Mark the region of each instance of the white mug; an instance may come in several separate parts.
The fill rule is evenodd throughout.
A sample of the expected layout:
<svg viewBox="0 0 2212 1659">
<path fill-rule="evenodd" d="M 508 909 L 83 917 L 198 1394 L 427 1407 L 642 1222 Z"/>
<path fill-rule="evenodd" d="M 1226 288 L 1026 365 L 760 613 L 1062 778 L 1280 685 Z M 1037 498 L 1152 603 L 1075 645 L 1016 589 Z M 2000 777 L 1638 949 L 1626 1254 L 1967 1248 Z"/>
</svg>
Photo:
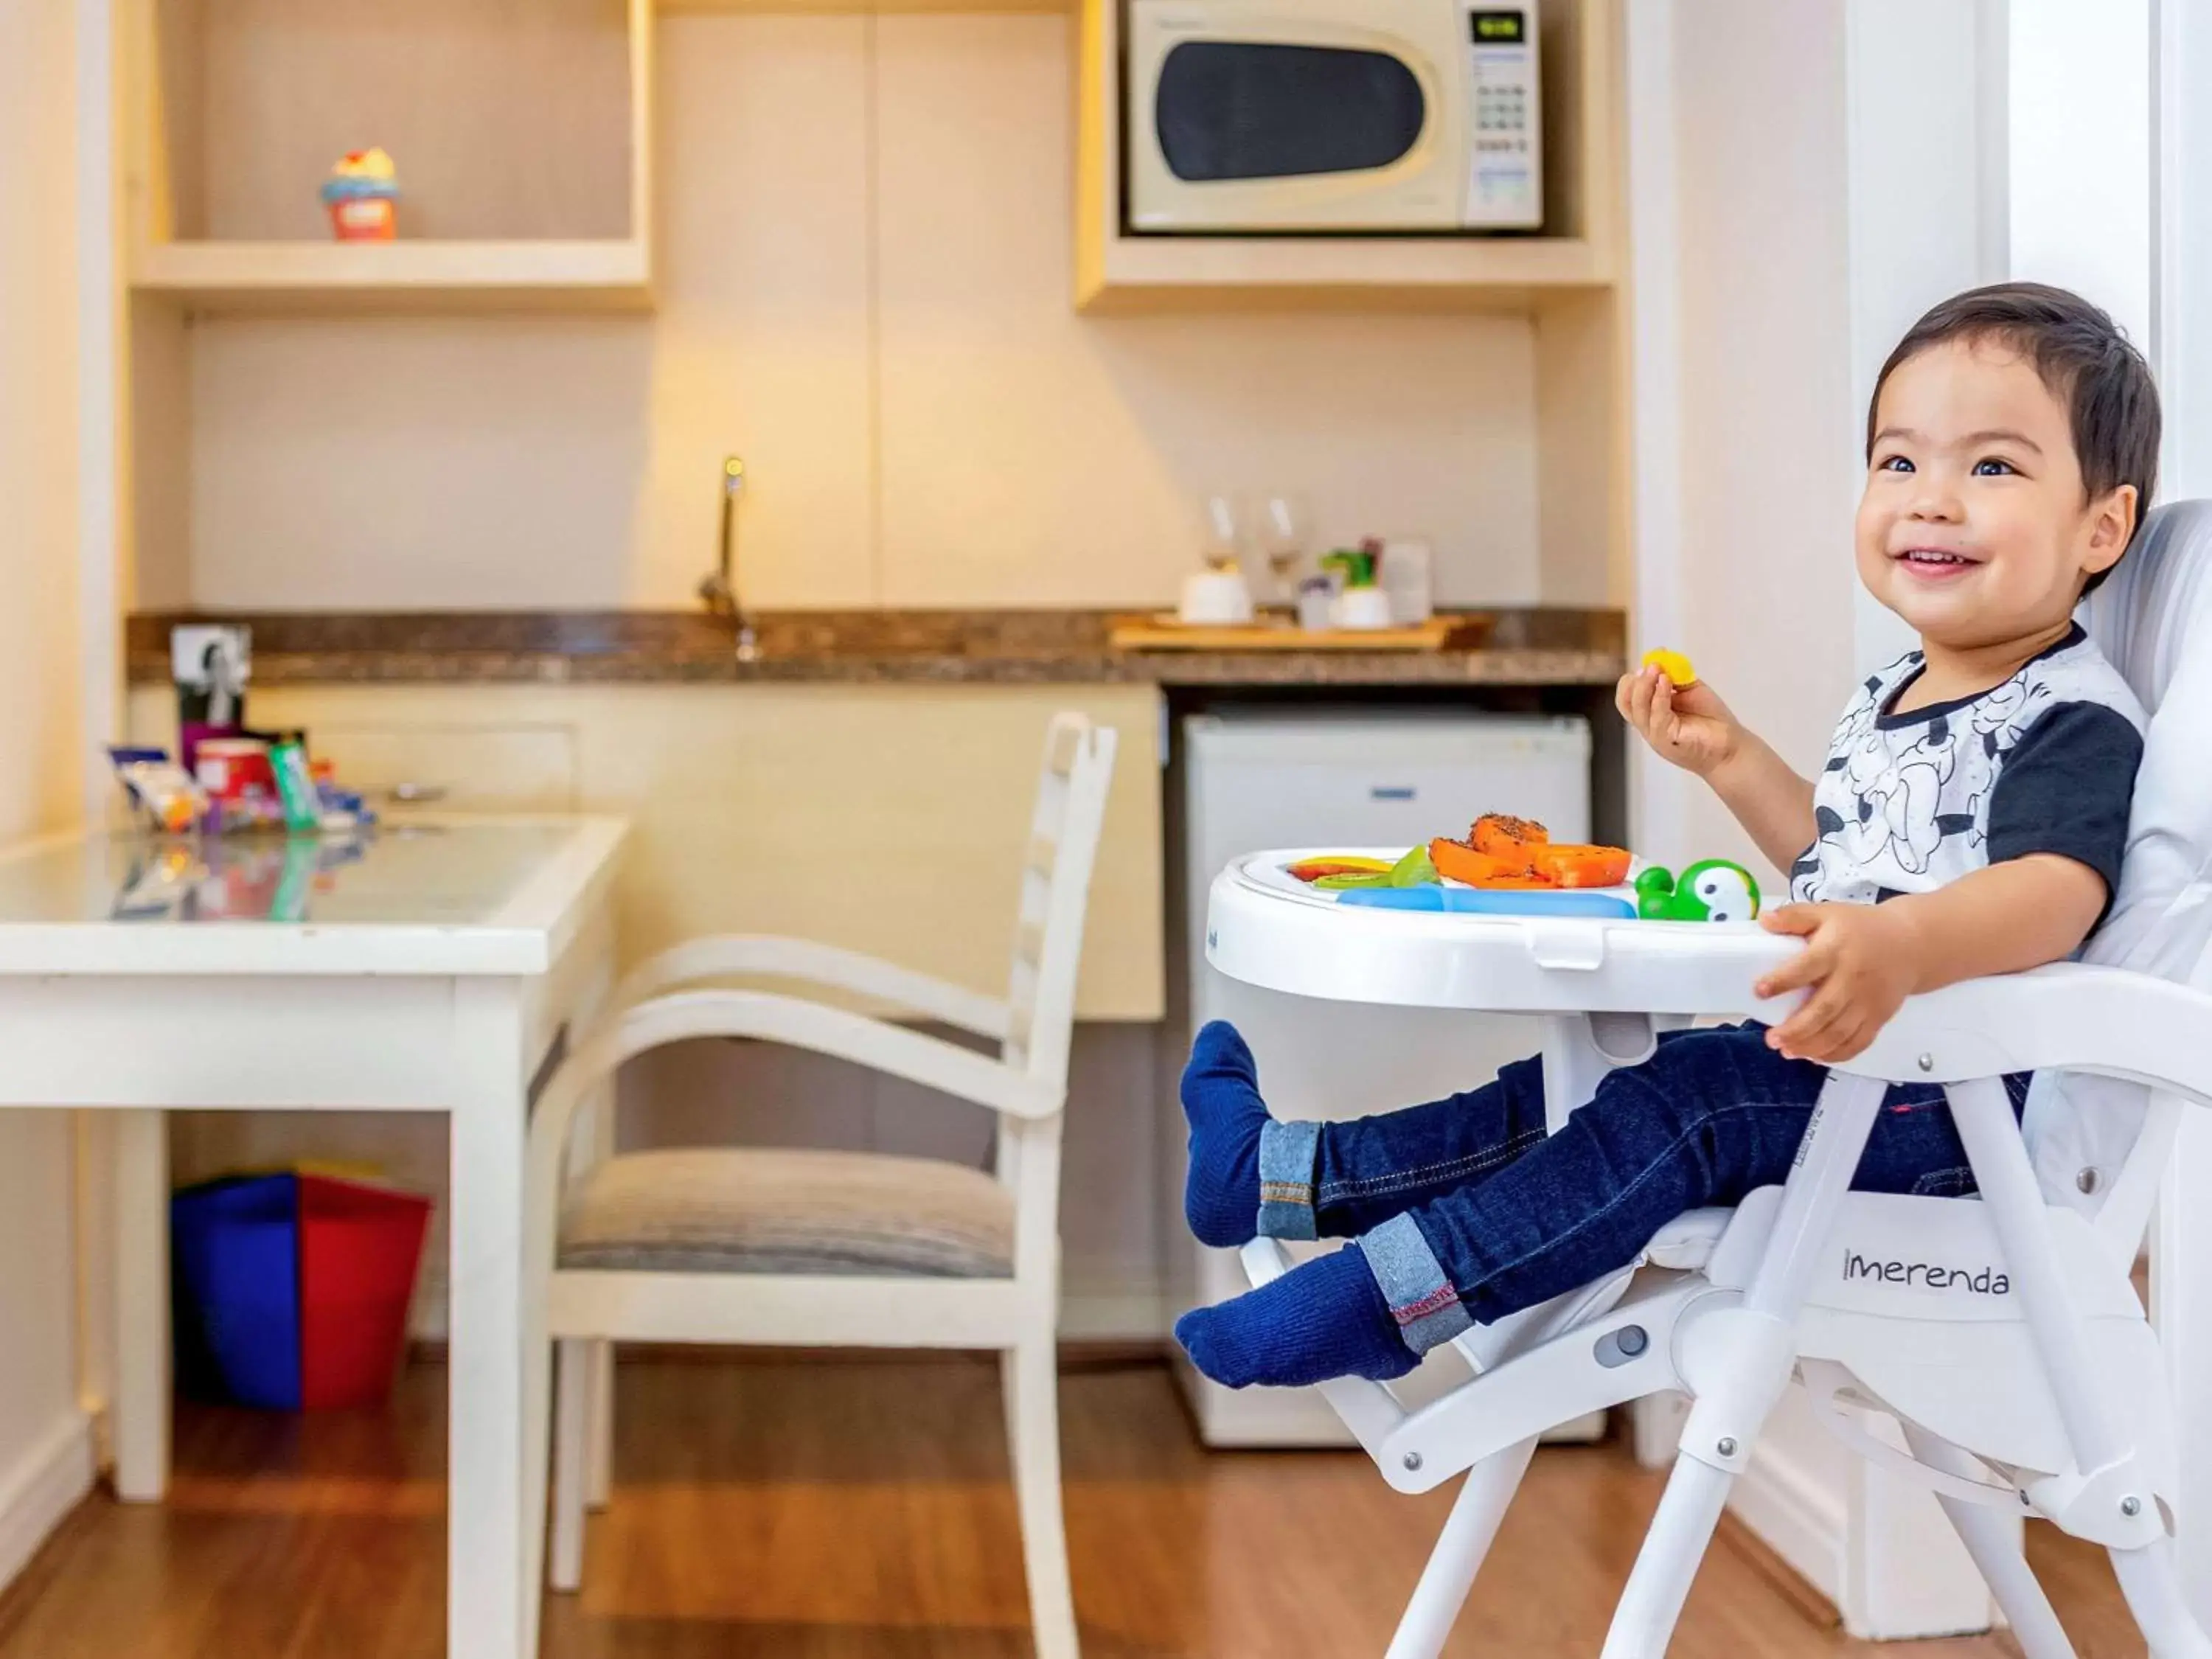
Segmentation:
<svg viewBox="0 0 2212 1659">
<path fill-rule="evenodd" d="M 1394 625 L 1390 596 L 1382 589 L 1371 586 L 1346 589 L 1336 597 L 1334 606 L 1335 627 L 1347 630 L 1369 630 L 1387 629 Z"/>
<path fill-rule="evenodd" d="M 1254 616 L 1253 598 L 1242 574 L 1234 570 L 1209 570 L 1193 574 L 1185 580 L 1178 614 L 1180 621 L 1189 625 L 1237 626 L 1251 623 Z"/>
<path fill-rule="evenodd" d="M 1390 538 L 1384 542 L 1377 579 L 1381 587 L 1389 596 L 1394 623 L 1401 626 L 1416 626 L 1428 621 L 1433 613 L 1431 579 L 1432 554 L 1429 541 L 1419 538 Z"/>
</svg>

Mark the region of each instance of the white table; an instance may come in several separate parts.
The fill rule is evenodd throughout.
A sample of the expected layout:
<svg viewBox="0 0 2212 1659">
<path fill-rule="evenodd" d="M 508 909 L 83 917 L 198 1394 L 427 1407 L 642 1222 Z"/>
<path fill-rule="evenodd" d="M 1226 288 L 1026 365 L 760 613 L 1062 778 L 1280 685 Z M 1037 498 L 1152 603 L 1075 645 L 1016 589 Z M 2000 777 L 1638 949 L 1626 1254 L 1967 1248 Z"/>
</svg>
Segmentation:
<svg viewBox="0 0 2212 1659">
<path fill-rule="evenodd" d="M 118 1112 L 113 1425 L 118 1491 L 125 1499 L 158 1500 L 167 1482 L 170 1410 L 165 1109 L 262 1109 L 447 1112 L 451 1119 L 449 1455 L 447 1652 L 459 1659 L 511 1659 L 526 1628 L 521 1570 L 521 1182 L 532 1080 L 569 1024 L 589 1017 L 612 986 L 611 881 L 626 825 L 614 817 L 414 819 L 343 849 L 301 842 L 206 847 L 87 835 L 33 843 L 0 858 L 0 1107 L 100 1109 Z"/>
</svg>

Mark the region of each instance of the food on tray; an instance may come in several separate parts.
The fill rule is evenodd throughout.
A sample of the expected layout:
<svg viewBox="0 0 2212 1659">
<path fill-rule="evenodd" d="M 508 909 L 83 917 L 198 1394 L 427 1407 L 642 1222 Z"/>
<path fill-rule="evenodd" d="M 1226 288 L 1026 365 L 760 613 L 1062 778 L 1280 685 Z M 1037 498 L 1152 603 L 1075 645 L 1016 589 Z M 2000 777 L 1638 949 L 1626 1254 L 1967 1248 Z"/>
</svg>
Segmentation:
<svg viewBox="0 0 2212 1659">
<path fill-rule="evenodd" d="M 1324 890 L 1343 890 L 1366 888 L 1410 888 L 1436 882 L 1438 875 L 1430 861 L 1427 848 L 1416 847 L 1394 863 L 1358 857 L 1310 860 L 1303 866 L 1291 866 L 1291 873 Z M 1300 871 L 1328 863 L 1340 866 L 1312 876 L 1300 875 Z"/>
<path fill-rule="evenodd" d="M 1387 872 L 1392 866 L 1389 860 L 1356 855 L 1333 855 L 1310 859 L 1286 866 L 1287 873 L 1302 882 L 1311 883 L 1325 877 L 1361 873 L 1377 874 Z"/>
<path fill-rule="evenodd" d="M 1316 854 L 1285 866 L 1288 875 L 1318 890 L 1334 892 L 1416 889 L 1448 880 L 1476 888 L 1546 891 L 1613 888 L 1627 882 L 1632 860 L 1626 849 L 1595 845 L 1553 843 L 1542 823 L 1491 813 L 1473 823 L 1464 842 L 1442 837 L 1410 851 L 1394 863 L 1360 854 Z"/>
<path fill-rule="evenodd" d="M 1474 822 L 1466 843 L 1478 852 L 1510 859 L 1525 851 L 1528 847 L 1548 843 L 1548 831 L 1541 823 L 1501 814 L 1485 814 Z"/>
<path fill-rule="evenodd" d="M 1616 886 L 1626 881 L 1632 860 L 1626 849 L 1594 845 L 1552 843 L 1542 823 L 1492 813 L 1476 820 L 1464 842 L 1440 837 L 1430 844 L 1430 857 L 1440 875 L 1478 887 L 1528 889 L 1583 889 Z"/>
<path fill-rule="evenodd" d="M 1536 872 L 1562 888 L 1600 888 L 1620 885 L 1627 879 L 1632 859 L 1627 849 L 1595 845 L 1566 845 L 1553 844 L 1535 848 L 1534 861 Z"/>
<path fill-rule="evenodd" d="M 1756 879 L 1741 866 L 1724 860 L 1705 860 L 1685 868 L 1678 880 L 1672 872 L 1656 866 L 1642 872 L 1636 882 L 1639 915 L 1643 919 L 1689 921 L 1748 921 L 1759 915 L 1760 896 Z"/>
<path fill-rule="evenodd" d="M 1659 648 L 1646 652 L 1642 659 L 1643 665 L 1659 667 L 1675 688 L 1685 687 L 1696 683 L 1697 673 L 1690 659 L 1683 653 L 1669 649 Z"/>
</svg>

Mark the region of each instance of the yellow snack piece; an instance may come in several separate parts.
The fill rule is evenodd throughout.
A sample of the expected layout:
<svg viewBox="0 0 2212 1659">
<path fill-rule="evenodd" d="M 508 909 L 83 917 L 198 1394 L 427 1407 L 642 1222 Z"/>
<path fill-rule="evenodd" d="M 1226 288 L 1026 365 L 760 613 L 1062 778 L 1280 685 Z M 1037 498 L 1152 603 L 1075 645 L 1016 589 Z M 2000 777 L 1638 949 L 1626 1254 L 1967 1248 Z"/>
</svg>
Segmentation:
<svg viewBox="0 0 2212 1659">
<path fill-rule="evenodd" d="M 1689 659 L 1680 652 L 1662 648 L 1647 652 L 1642 659 L 1643 665 L 1660 667 L 1674 687 L 1684 687 L 1694 684 L 1697 679 L 1696 672 Z"/>
</svg>

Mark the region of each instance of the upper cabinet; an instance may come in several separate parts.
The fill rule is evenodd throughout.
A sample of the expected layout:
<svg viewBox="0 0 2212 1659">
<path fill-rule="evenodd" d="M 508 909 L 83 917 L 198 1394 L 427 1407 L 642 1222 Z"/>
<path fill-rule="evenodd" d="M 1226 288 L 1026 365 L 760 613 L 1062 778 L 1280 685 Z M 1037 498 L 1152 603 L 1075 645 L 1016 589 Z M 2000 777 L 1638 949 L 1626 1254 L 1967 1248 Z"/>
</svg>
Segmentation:
<svg viewBox="0 0 2212 1659">
<path fill-rule="evenodd" d="M 1540 307 L 1550 297 L 1604 289 L 1613 281 L 1616 264 L 1613 0 L 1540 0 L 1531 43 L 1516 9 L 1462 10 L 1442 0 L 1346 1 L 1351 27 L 1304 0 L 1279 15 L 1222 0 L 1220 40 L 1189 21 L 1206 19 L 1206 0 L 1174 15 L 1173 27 L 1189 32 L 1190 52 L 1169 52 L 1131 27 L 1129 0 L 1082 0 L 1079 21 L 1074 301 L 1080 310 L 1102 313 L 1257 304 L 1523 310 Z M 1222 134 L 1181 134 L 1200 163 L 1220 169 L 1191 193 L 1264 195 L 1237 181 L 1265 159 L 1213 153 L 1223 147 L 1315 149 L 1317 124 L 1297 116 L 1289 93 L 1340 113 L 1350 100 L 1373 99 L 1359 120 L 1344 122 L 1346 147 L 1407 156 L 1390 174 L 1412 172 L 1425 153 L 1437 176 L 1430 197 L 1455 209 L 1467 191 L 1468 151 L 1480 145 L 1480 164 L 1514 165 L 1516 137 L 1541 132 L 1541 220 L 1532 227 L 1413 234 L 1145 234 L 1132 228 L 1131 155 L 1150 136 L 1124 130 L 1130 81 L 1157 74 L 1163 112 L 1176 58 L 1188 58 L 1183 87 L 1238 100 L 1237 118 Z M 1299 193 L 1321 204 L 1363 187 L 1329 168 L 1377 166 L 1315 153 L 1289 164 L 1310 168 Z M 1402 33 L 1414 45 L 1407 58 L 1436 80 L 1426 91 L 1389 48 Z M 1265 91 L 1241 72 L 1256 65 L 1254 79 L 1279 75 L 1285 109 L 1269 114 Z M 1540 83 L 1532 90 L 1512 83 L 1532 45 Z M 1463 124 L 1456 155 L 1442 153 L 1434 135 Z M 1487 49 L 1462 32 L 1489 27 L 1504 39 Z M 1343 42 L 1328 52 L 1300 48 L 1304 40 Z M 1239 50 L 1254 55 L 1235 71 L 1224 67 Z"/>
<path fill-rule="evenodd" d="M 1133 71 L 1127 0 L 118 0 L 126 133 L 124 205 L 131 285 L 191 311 L 586 308 L 650 304 L 653 274 L 653 27 L 656 12 L 1068 12 L 1078 77 L 1074 132 L 1035 135 L 1073 149 L 1074 304 L 1096 313 L 1249 305 L 1529 310 L 1613 284 L 1618 264 L 1616 0 L 1539 0 L 1535 11 L 1543 182 L 1540 223 L 1532 228 L 1425 235 L 1143 234 L 1129 227 L 1125 79 Z M 398 163 L 398 240 L 344 242 L 335 238 L 317 191 L 338 156 L 372 146 Z M 1375 36 L 1388 39 L 1394 15 L 1430 20 L 1418 0 L 1376 0 Z M 1454 28 L 1508 11 L 1460 13 L 1445 0 L 1426 0 Z M 1443 81 L 1466 70 L 1468 47 L 1449 44 Z M 1311 0 L 1284 15 L 1312 17 Z"/>
<path fill-rule="evenodd" d="M 652 272 L 651 0 L 122 0 L 125 106 L 129 112 L 124 204 L 131 283 L 138 292 L 173 297 L 191 310 L 635 306 L 649 300 Z M 339 241 L 318 191 L 338 157 L 374 145 L 397 160 L 398 240 Z"/>
</svg>

